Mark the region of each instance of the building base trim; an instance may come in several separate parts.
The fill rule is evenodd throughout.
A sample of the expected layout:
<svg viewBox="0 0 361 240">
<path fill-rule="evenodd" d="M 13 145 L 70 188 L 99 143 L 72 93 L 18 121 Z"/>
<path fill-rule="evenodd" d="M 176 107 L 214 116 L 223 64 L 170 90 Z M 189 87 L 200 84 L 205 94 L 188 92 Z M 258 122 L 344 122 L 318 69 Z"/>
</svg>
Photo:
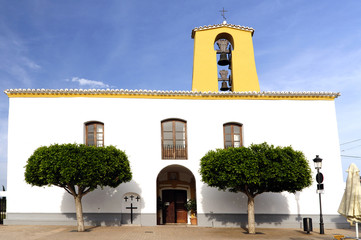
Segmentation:
<svg viewBox="0 0 361 240">
<path fill-rule="evenodd" d="M 132 220 L 129 213 L 83 213 L 85 226 L 119 226 L 124 225 L 147 226 L 153 226 L 157 225 L 156 214 L 148 213 L 134 214 Z M 6 219 L 4 219 L 4 225 L 70 225 L 75 226 L 77 225 L 75 213 L 7 213 Z M 312 218 L 313 228 L 318 229 L 319 227 L 319 215 L 311 214 L 298 215 L 296 214 L 255 214 L 256 223 L 256 227 L 265 228 L 303 228 L 303 218 Z M 248 218 L 247 214 L 233 214 L 227 213 L 223 214 L 209 213 L 198 213 L 197 218 L 198 226 L 203 227 L 241 227 L 246 228 L 248 224 Z M 337 229 L 350 228 L 350 225 L 345 218 L 339 215 L 323 215 L 323 219 L 325 228 L 335 228 Z"/>
<path fill-rule="evenodd" d="M 319 215 L 313 214 L 305 214 L 301 215 L 297 214 L 255 214 L 255 222 L 256 227 L 267 228 L 303 228 L 303 218 L 311 218 L 313 223 L 313 228 L 319 228 Z M 220 214 L 212 213 L 197 213 L 198 226 L 207 227 L 241 227 L 246 228 L 248 224 L 248 214 L 226 214 L 218 213 Z M 350 224 L 346 220 L 345 218 L 340 215 L 323 215 L 323 219 L 325 228 L 336 228 L 341 229 L 346 228 L 350 228 Z"/>
<path fill-rule="evenodd" d="M 110 226 L 133 225 L 152 226 L 156 225 L 156 214 L 133 214 L 133 220 L 129 213 L 83 213 L 84 223 L 87 226 Z M 6 218 L 4 221 L 4 225 L 66 225 L 77 226 L 76 213 L 7 213 Z"/>
</svg>

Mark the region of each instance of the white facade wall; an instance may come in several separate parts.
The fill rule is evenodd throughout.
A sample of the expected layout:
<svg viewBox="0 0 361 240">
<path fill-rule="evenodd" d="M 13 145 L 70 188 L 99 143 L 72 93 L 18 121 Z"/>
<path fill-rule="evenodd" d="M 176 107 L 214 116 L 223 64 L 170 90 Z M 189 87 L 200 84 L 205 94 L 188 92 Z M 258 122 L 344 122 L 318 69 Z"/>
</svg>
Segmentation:
<svg viewBox="0 0 361 240">
<path fill-rule="evenodd" d="M 142 198 L 141 213 L 156 213 L 156 193 L 157 175 L 165 167 L 174 164 L 185 166 L 194 174 L 196 181 L 196 191 L 198 206 L 198 214 L 217 213 L 247 213 L 247 199 L 244 194 L 221 192 L 202 183 L 199 173 L 199 160 L 209 150 L 223 147 L 223 124 L 229 122 L 243 123 L 243 135 L 244 145 L 266 142 L 274 145 L 287 146 L 291 145 L 294 149 L 302 151 L 310 162 L 310 167 L 314 169 L 312 160 L 316 154 L 323 158 L 323 166 L 321 170 L 325 177 L 325 193 L 322 201 L 324 214 L 337 215 L 337 211 L 344 189 L 334 101 L 322 100 L 210 100 L 111 98 L 87 97 L 42 98 L 10 98 L 8 142 L 8 213 L 64 213 L 75 212 L 74 202 L 71 196 L 59 187 L 32 187 L 24 182 L 24 168 L 27 160 L 37 147 L 57 143 L 85 143 L 84 123 L 90 121 L 100 121 L 104 123 L 105 135 L 105 145 L 113 145 L 127 153 L 133 174 L 133 180 L 129 183 L 122 184 L 116 189 L 107 188 L 89 193 L 83 200 L 83 211 L 90 213 L 117 213 L 122 211 L 123 197 L 126 192 L 137 192 Z M 296 194 L 282 193 L 265 193 L 256 197 L 255 210 L 256 214 L 319 214 L 319 203 L 315 185 Z M 161 160 L 161 121 L 169 118 L 178 118 L 187 121 L 188 149 L 188 160 Z"/>
</svg>

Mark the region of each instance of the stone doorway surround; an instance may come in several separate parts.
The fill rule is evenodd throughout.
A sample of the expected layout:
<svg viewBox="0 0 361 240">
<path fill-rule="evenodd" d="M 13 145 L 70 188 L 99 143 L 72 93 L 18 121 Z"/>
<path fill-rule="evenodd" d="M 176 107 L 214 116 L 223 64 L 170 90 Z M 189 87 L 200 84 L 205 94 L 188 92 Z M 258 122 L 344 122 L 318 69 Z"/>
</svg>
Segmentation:
<svg viewBox="0 0 361 240">
<path fill-rule="evenodd" d="M 179 165 L 169 165 L 161 170 L 158 175 L 157 180 L 157 225 L 167 224 L 172 222 L 182 224 L 180 223 L 186 224 L 186 223 L 190 224 L 189 215 L 186 211 L 184 212 L 181 205 L 185 205 L 181 199 L 185 197 L 178 196 L 178 207 L 176 201 L 174 201 L 174 205 L 167 199 L 163 199 L 164 197 L 168 198 L 170 194 L 176 194 L 172 198 L 177 198 L 177 193 L 181 194 L 182 190 L 186 196 L 186 201 L 191 199 L 195 199 L 196 195 L 196 191 L 195 178 L 192 172 L 187 168 L 183 166 Z M 175 217 L 168 216 L 167 220 L 167 210 L 169 208 L 169 204 L 171 208 L 168 212 L 175 214 Z M 182 217 L 178 219 L 176 210 Z M 184 220 L 184 214 L 187 217 Z M 176 208 L 175 211 L 171 209 Z"/>
</svg>

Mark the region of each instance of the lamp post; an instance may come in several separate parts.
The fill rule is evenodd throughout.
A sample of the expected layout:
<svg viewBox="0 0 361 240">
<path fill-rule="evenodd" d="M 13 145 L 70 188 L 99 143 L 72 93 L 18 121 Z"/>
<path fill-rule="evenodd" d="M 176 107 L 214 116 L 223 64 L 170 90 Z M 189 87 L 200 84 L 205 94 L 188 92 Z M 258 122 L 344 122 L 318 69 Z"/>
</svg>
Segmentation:
<svg viewBox="0 0 361 240">
<path fill-rule="evenodd" d="M 322 166 L 322 159 L 318 157 L 320 156 L 318 155 L 317 154 L 315 159 L 313 159 L 315 165 L 315 169 L 317 169 L 316 182 L 317 180 L 317 192 L 319 195 L 320 214 L 320 234 L 324 234 L 324 226 L 322 213 L 321 194 L 323 191 L 324 187 L 322 181 L 323 183 L 323 175 L 320 171 L 320 170 Z"/>
</svg>

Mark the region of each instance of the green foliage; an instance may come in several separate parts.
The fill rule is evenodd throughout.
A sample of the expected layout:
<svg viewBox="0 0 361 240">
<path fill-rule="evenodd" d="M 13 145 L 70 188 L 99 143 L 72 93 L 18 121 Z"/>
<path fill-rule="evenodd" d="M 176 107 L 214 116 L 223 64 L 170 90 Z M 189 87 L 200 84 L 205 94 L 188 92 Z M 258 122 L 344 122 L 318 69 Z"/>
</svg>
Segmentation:
<svg viewBox="0 0 361 240">
<path fill-rule="evenodd" d="M 190 199 L 190 201 L 189 199 L 185 205 L 186 210 L 189 211 L 196 212 L 197 208 L 196 200 L 194 199 Z"/>
<path fill-rule="evenodd" d="M 80 144 L 64 144 L 60 145 L 56 144 L 54 145 L 39 147 L 28 160 L 25 169 L 25 181 L 34 186 L 54 185 L 65 188 L 69 193 L 73 194 L 76 186 L 85 194 L 97 188 L 98 186 L 103 187 L 105 186 L 116 187 L 123 182 L 127 182 L 131 180 L 132 176 L 129 163 L 126 154 L 113 146 L 101 147 L 88 146 Z"/>
<path fill-rule="evenodd" d="M 249 196 L 253 197 L 264 192 L 278 192 L 287 191 L 293 193 L 311 185 L 312 183 L 311 170 L 307 161 L 302 152 L 293 150 L 292 147 L 278 147 L 270 146 L 266 143 L 254 144 L 247 148 L 245 147 L 236 148 L 218 149 L 214 151 L 209 151 L 201 160 L 201 167 L 200 172 L 202 177 L 202 181 L 212 187 L 216 187 L 221 190 L 227 190 L 233 192 L 243 192 Z"/>
</svg>

